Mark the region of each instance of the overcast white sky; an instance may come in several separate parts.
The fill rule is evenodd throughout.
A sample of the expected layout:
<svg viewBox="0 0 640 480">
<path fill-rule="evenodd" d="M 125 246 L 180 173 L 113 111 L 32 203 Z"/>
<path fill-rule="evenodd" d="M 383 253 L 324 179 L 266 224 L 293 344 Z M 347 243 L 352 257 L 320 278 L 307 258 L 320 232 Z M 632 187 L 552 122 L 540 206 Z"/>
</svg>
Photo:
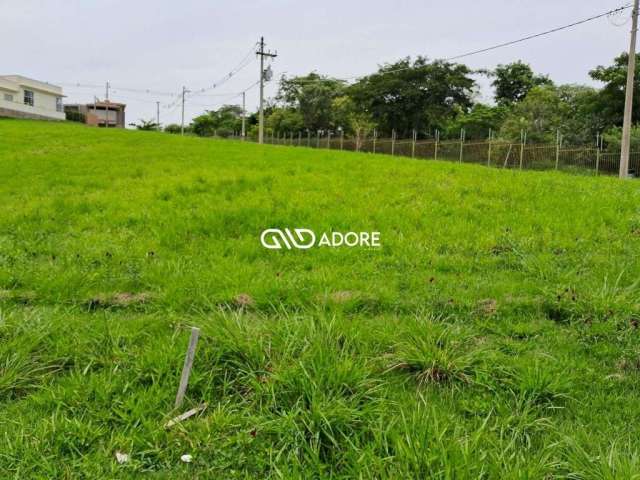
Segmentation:
<svg viewBox="0 0 640 480">
<path fill-rule="evenodd" d="M 236 66 L 262 34 L 268 47 L 279 52 L 273 64 L 274 80 L 281 74 L 305 74 L 311 71 L 342 77 L 371 73 L 381 63 L 420 54 L 437 59 L 492 45 L 573 22 L 627 4 L 629 0 L 460 0 L 456 2 L 437 0 L 373 0 L 308 2 L 297 0 L 178 0 L 0 0 L 4 19 L 0 34 L 3 49 L 0 74 L 19 74 L 63 85 L 69 101 L 92 101 L 94 96 L 104 97 L 104 84 L 108 79 L 113 86 L 112 99 L 127 103 L 127 122 L 155 117 L 157 99 L 162 102 L 161 122 L 179 122 L 180 108 L 168 109 L 173 97 L 120 90 L 125 87 L 177 93 L 183 84 L 194 90 L 210 86 Z M 600 64 L 607 64 L 628 47 L 630 9 L 623 15 L 610 20 L 605 18 L 539 39 L 461 60 L 473 68 L 489 68 L 518 59 L 529 62 L 537 72 L 548 74 L 558 83 L 590 83 L 587 71 Z M 239 98 L 229 98 L 258 80 L 258 64 L 255 60 L 236 76 L 207 94 L 219 96 L 194 96 L 187 101 L 187 119 L 224 103 L 237 103 Z M 257 107 L 258 91 L 256 87 L 247 94 L 247 109 Z M 486 86 L 481 89 L 482 99 L 490 99 L 491 91 Z M 96 88 L 70 87 L 77 83 L 100 86 Z M 266 88 L 269 95 L 275 91 L 275 81 Z"/>
</svg>

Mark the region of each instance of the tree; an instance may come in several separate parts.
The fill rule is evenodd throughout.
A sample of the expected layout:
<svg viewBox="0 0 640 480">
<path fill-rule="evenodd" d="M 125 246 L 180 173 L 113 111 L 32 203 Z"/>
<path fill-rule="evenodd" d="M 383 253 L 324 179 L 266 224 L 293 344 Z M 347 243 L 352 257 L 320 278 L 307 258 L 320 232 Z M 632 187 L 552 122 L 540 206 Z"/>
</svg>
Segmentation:
<svg viewBox="0 0 640 480">
<path fill-rule="evenodd" d="M 508 108 L 501 106 L 491 106 L 478 103 L 473 106 L 468 112 L 461 112 L 447 125 L 446 132 L 450 137 L 458 135 L 461 129 L 465 129 L 465 134 L 467 139 L 484 139 L 488 138 L 489 130 L 498 131 L 504 119 L 508 112 Z"/>
<path fill-rule="evenodd" d="M 597 103 L 597 110 L 599 111 L 604 123 L 611 126 L 622 126 L 624 114 L 625 94 L 626 82 L 628 66 L 628 53 L 623 53 L 614 59 L 613 65 L 607 67 L 603 66 L 599 66 L 588 73 L 592 79 L 602 82 L 604 86 L 600 91 Z M 633 112 L 632 117 L 638 119 L 640 115 L 640 96 L 635 94 L 633 104 Z M 640 84 L 640 54 L 637 54 L 635 84 L 636 90 Z"/>
<path fill-rule="evenodd" d="M 284 132 L 282 133 L 298 132 L 304 129 L 304 120 L 300 112 L 291 108 L 274 108 L 265 120 L 266 128 L 272 132 Z"/>
<path fill-rule="evenodd" d="M 622 127 L 612 127 L 603 134 L 605 145 L 608 151 L 616 152 L 616 153 L 620 152 L 621 147 Z M 631 137 L 630 139 L 632 152 L 640 150 L 640 126 L 632 126 L 631 133 Z"/>
<path fill-rule="evenodd" d="M 495 90 L 494 98 L 499 105 L 510 105 L 520 101 L 525 98 L 529 91 L 536 86 L 545 85 L 551 85 L 552 81 L 546 76 L 535 75 L 530 66 L 521 61 L 517 61 L 506 65 L 498 65 L 494 71 L 489 74 L 494 77 L 492 84 Z"/>
<path fill-rule="evenodd" d="M 472 73 L 466 65 L 455 64 L 440 60 L 432 62 L 423 57 L 417 57 L 414 62 L 409 58 L 380 67 L 378 72 L 361 79 L 348 89 L 348 94 L 360 111 L 369 115 L 385 134 L 390 135 L 393 128 L 401 138 L 411 136 L 413 128 L 421 132 L 441 128 L 459 112 L 466 112 L 472 105 L 472 97 L 475 81 L 468 76 Z"/>
<path fill-rule="evenodd" d="M 343 96 L 335 99 L 332 106 L 338 129 L 342 129 L 345 133 L 349 133 L 355 136 L 356 140 L 356 151 L 361 148 L 363 140 L 372 133 L 376 126 L 370 114 L 363 111 L 359 111 L 351 98 L 347 96 Z"/>
<path fill-rule="evenodd" d="M 562 98 L 557 88 L 552 85 L 543 85 L 532 88 L 524 99 L 513 106 L 506 118 L 500 130 L 500 136 L 511 141 L 518 141 L 522 130 L 527 132 L 528 141 L 539 143 L 554 143 L 557 130 L 562 128 L 565 120 L 571 113 L 569 106 Z"/>
<path fill-rule="evenodd" d="M 305 128 L 312 130 L 327 130 L 335 127 L 332 108 L 332 103 L 335 98 L 343 94 L 345 87 L 345 82 L 313 73 L 303 76 L 291 78 L 282 77 L 276 99 L 284 108 L 295 110 L 300 114 Z"/>
<path fill-rule="evenodd" d="M 223 136 L 229 136 L 235 131 L 239 131 L 241 127 L 242 108 L 236 105 L 226 105 L 216 110 L 208 111 L 192 120 L 191 127 L 193 132 L 199 136 L 212 136 L 216 134 Z"/>
<path fill-rule="evenodd" d="M 568 113 L 562 121 L 561 130 L 567 144 L 580 145 L 588 144 L 595 141 L 596 135 L 603 132 L 608 127 L 598 104 L 600 92 L 594 88 L 581 85 L 562 85 L 556 88 L 561 101 L 568 107 L 564 110 Z"/>
</svg>

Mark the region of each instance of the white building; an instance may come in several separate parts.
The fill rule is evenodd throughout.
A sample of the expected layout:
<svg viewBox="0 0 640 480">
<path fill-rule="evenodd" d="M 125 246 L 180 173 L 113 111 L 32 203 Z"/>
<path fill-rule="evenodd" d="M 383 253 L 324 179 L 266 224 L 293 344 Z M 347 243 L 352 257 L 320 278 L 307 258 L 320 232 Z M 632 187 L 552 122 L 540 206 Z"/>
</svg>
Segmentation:
<svg viewBox="0 0 640 480">
<path fill-rule="evenodd" d="M 25 118 L 56 120 L 65 120 L 65 115 L 63 105 L 63 96 L 62 88 L 57 86 L 18 75 L 0 76 L 0 117 Z"/>
</svg>

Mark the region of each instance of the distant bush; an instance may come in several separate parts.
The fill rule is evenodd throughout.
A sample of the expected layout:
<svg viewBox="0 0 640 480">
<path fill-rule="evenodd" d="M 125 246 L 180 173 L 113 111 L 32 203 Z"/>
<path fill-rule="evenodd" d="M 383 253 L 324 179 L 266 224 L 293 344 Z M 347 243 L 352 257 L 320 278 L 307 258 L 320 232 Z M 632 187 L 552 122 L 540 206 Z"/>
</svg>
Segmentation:
<svg viewBox="0 0 640 480">
<path fill-rule="evenodd" d="M 65 117 L 67 121 L 70 121 L 84 123 L 86 122 L 86 116 L 83 114 L 79 112 L 75 111 L 65 111 Z"/>
<path fill-rule="evenodd" d="M 180 134 L 181 132 L 181 126 L 177 124 L 170 124 L 164 127 L 164 131 L 171 134 Z"/>
</svg>

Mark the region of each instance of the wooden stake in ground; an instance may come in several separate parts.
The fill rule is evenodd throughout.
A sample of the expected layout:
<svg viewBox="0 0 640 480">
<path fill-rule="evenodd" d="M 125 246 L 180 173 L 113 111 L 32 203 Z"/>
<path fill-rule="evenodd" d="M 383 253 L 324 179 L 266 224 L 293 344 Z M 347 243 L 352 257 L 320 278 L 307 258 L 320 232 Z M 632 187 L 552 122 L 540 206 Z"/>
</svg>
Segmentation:
<svg viewBox="0 0 640 480">
<path fill-rule="evenodd" d="M 175 417 L 167 422 L 164 427 L 166 428 L 170 428 L 175 425 L 195 415 L 200 412 L 204 411 L 207 408 L 208 404 L 204 403 L 195 408 L 191 409 L 184 413 Z"/>
<path fill-rule="evenodd" d="M 180 382 L 175 402 L 175 408 L 179 408 L 182 404 L 186 391 L 195 354 L 197 344 L 200 332 L 200 328 L 192 327 L 190 339 L 187 352 L 185 359 Z"/>
</svg>

